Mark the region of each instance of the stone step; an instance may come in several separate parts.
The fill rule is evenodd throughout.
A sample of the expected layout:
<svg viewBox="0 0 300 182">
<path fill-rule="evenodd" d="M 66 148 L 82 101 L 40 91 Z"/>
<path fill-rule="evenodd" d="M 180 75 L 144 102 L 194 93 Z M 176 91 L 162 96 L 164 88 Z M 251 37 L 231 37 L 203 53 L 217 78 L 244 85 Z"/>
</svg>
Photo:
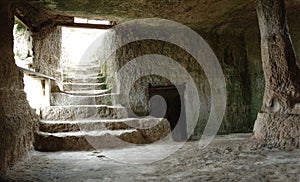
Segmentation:
<svg viewBox="0 0 300 182">
<path fill-rule="evenodd" d="M 72 95 L 64 93 L 51 93 L 50 102 L 51 105 L 53 106 L 72 105 L 108 105 L 117 104 L 119 94 L 113 93 L 100 95 L 92 96 L 84 96 Z"/>
<path fill-rule="evenodd" d="M 105 148 L 123 147 L 131 143 L 134 144 L 144 144 L 156 142 L 168 136 L 171 132 L 168 120 L 161 118 L 145 117 L 147 118 L 132 118 L 112 120 L 91 120 L 69 121 L 40 121 L 40 132 L 35 133 L 35 141 L 34 145 L 36 150 L 45 151 L 74 150 L 89 150 Z"/>
<path fill-rule="evenodd" d="M 106 81 L 106 77 L 104 76 L 99 76 L 87 77 L 83 77 L 71 76 L 69 77 L 63 77 L 63 82 L 79 83 L 104 83 Z"/>
<path fill-rule="evenodd" d="M 110 93 L 112 91 L 109 89 L 104 89 L 102 90 L 77 90 L 63 91 L 67 94 L 73 95 L 86 96 L 90 96 L 101 95 Z"/>
<path fill-rule="evenodd" d="M 66 67 L 62 69 L 62 71 L 63 73 L 68 72 L 100 72 L 100 67 L 94 66 L 85 66 L 81 67 L 83 66 L 79 67 L 75 66 L 73 67 Z"/>
<path fill-rule="evenodd" d="M 75 151 L 92 150 L 97 149 L 110 148 L 123 147 L 130 144 L 141 144 L 146 142 L 143 137 L 139 131 L 132 129 L 130 130 L 125 130 L 103 131 L 87 131 L 69 132 L 53 133 L 39 132 L 35 133 L 35 139 L 34 146 L 36 150 L 43 151 Z"/>
<path fill-rule="evenodd" d="M 64 64 L 63 62 L 62 66 L 64 69 L 71 68 L 75 68 L 73 69 L 80 68 L 84 68 L 95 67 L 99 68 L 100 62 L 99 60 L 95 60 L 91 61 L 82 61 L 76 64 L 77 63 L 68 64 Z"/>
<path fill-rule="evenodd" d="M 73 120 L 92 119 L 108 119 L 125 118 L 128 116 L 125 108 L 121 106 L 116 106 L 96 105 L 73 105 L 69 106 L 51 106 L 43 108 L 41 108 L 41 115 L 40 115 L 43 120 Z"/>
<path fill-rule="evenodd" d="M 84 66 L 76 66 L 68 67 L 70 66 L 62 68 L 62 71 L 63 73 L 68 72 L 93 72 L 97 73 L 95 72 L 99 73 L 101 70 L 102 69 L 98 66 L 88 65 Z"/>
<path fill-rule="evenodd" d="M 168 121 L 162 118 L 144 117 L 146 118 L 135 118 L 113 119 L 90 120 L 63 121 L 48 121 L 42 120 L 39 124 L 39 130 L 43 132 L 55 133 L 62 132 L 88 131 L 105 130 L 121 130 L 127 129 L 150 130 L 154 130 L 152 129 L 163 131 L 168 129 Z"/>
<path fill-rule="evenodd" d="M 90 71 L 92 70 L 88 71 L 89 70 L 75 71 L 77 70 L 71 71 L 72 70 L 68 71 L 63 71 L 63 77 L 87 77 L 83 75 L 89 75 L 94 77 L 95 76 L 105 76 L 101 73 L 98 72 L 100 71 Z"/>
<path fill-rule="evenodd" d="M 63 78 L 83 78 L 83 79 L 91 77 L 103 77 L 103 75 L 100 75 L 102 74 L 96 72 L 96 73 L 87 72 L 85 73 L 80 74 L 75 71 L 74 72 L 68 73 L 69 74 L 65 73 L 63 74 Z"/>
<path fill-rule="evenodd" d="M 65 91 L 76 90 L 74 91 L 79 90 L 101 90 L 106 89 L 107 86 L 106 83 L 69 83 L 65 82 L 64 84 L 63 82 L 63 90 Z"/>
</svg>

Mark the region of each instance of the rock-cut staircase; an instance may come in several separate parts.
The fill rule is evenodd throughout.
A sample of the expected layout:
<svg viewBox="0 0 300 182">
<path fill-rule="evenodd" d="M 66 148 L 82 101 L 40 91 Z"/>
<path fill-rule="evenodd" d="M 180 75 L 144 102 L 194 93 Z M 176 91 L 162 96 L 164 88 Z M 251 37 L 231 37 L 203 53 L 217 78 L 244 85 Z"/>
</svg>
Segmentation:
<svg viewBox="0 0 300 182">
<path fill-rule="evenodd" d="M 162 118 L 154 118 L 150 117 L 142 118 L 128 118 L 126 109 L 120 105 L 113 105 L 113 101 L 118 95 L 110 92 L 105 82 L 105 76 L 99 73 L 99 67 L 95 66 L 95 62 L 90 64 L 80 65 L 73 67 L 67 67 L 64 72 L 63 81 L 63 92 L 51 93 L 50 106 L 41 109 L 39 129 L 35 134 L 35 139 L 34 146 L 36 150 L 45 151 L 74 150 L 89 150 L 106 148 L 121 147 L 131 144 L 142 144 L 154 142 L 163 138 L 170 133 L 170 127 L 168 121 Z"/>
</svg>

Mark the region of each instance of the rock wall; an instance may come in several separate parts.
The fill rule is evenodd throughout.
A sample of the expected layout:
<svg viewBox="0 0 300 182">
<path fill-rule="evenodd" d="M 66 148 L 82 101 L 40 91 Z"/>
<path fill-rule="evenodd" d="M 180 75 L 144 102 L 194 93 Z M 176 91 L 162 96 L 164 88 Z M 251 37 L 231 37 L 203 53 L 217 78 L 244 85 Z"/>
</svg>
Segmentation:
<svg viewBox="0 0 300 182">
<path fill-rule="evenodd" d="M 262 104 L 263 97 L 264 91 L 264 78 L 261 59 L 260 41 L 260 37 L 258 27 L 258 25 L 250 27 L 245 33 L 245 37 L 247 54 L 247 60 L 249 71 L 250 87 L 250 91 L 251 99 L 249 104 L 251 108 L 251 115 L 250 119 L 253 124 L 256 119 L 257 115 L 261 108 Z"/>
<path fill-rule="evenodd" d="M 250 113 L 251 109 L 250 102 L 251 96 L 249 91 L 250 87 L 250 84 L 247 60 L 247 54 L 245 48 L 244 36 L 244 32 L 239 30 L 231 29 L 233 28 L 229 27 L 225 29 L 217 29 L 212 31 L 206 32 L 198 31 L 210 45 L 218 58 L 223 70 L 226 79 L 227 99 L 227 103 L 226 112 L 221 126 L 219 132 L 221 134 L 240 132 L 250 132 L 253 126 L 254 122 L 250 120 Z"/>
<path fill-rule="evenodd" d="M 229 28 L 224 30 L 210 31 L 196 30 L 209 44 L 218 58 L 222 67 L 226 79 L 227 89 L 227 107 L 225 116 L 219 132 L 221 134 L 236 132 L 248 132 L 252 131 L 254 121 L 250 120 L 251 112 L 251 104 L 250 106 L 251 95 L 249 91 L 250 87 L 250 82 L 247 61 L 247 52 L 245 48 L 244 33 Z M 196 127 L 193 132 L 193 123 L 187 123 L 188 134 L 193 133 L 193 138 L 199 138 L 204 130 L 210 111 L 211 103 L 211 99 L 210 86 L 202 68 L 194 58 L 181 48 L 175 45 L 165 42 L 153 40 L 144 40 L 131 43 L 124 46 L 117 50 L 116 55 L 116 62 L 118 71 L 124 67 L 128 63 L 134 59 L 144 55 L 155 54 L 162 55 L 173 59 L 183 67 L 192 78 L 197 88 L 200 102 L 200 112 Z M 130 106 L 134 113 L 140 116 L 149 114 L 148 99 L 148 88 L 149 84 L 153 86 L 169 86 L 173 83 L 178 85 L 185 84 L 187 78 L 184 76 L 183 72 L 174 69 L 170 74 L 172 78 L 180 78 L 174 83 L 169 80 L 156 75 L 151 75 L 145 76 L 139 79 L 131 86 L 130 95 Z M 188 122 L 193 122 L 194 113 L 191 113 L 192 108 L 186 108 Z M 186 93 L 184 99 L 186 104 L 190 102 L 189 97 L 196 93 Z M 131 75 L 142 74 L 133 67 L 129 71 Z M 155 69 L 155 67 L 160 65 L 144 65 Z M 170 68 L 171 69 L 176 65 L 171 65 Z M 177 39 L 181 39 L 180 35 Z"/>
<path fill-rule="evenodd" d="M 290 30 L 290 33 L 292 41 L 296 55 L 298 62 L 298 67 L 300 64 L 300 27 L 299 20 L 300 16 L 297 12 L 297 15 L 294 15 L 294 14 L 290 16 L 289 17 L 287 22 Z"/>
<path fill-rule="evenodd" d="M 37 117 L 34 112 L 30 107 L 26 99 L 26 96 L 23 90 L 22 74 L 18 70 L 14 62 L 13 47 L 13 40 L 14 10 L 13 1 L 7 0 L 0 1 L 0 22 L 1 30 L 0 37 L 1 41 L 0 50 L 1 57 L 0 58 L 0 131 L 0 174 L 4 174 L 11 165 L 12 165 L 30 149 L 32 144 L 34 124 L 37 123 Z"/>
<path fill-rule="evenodd" d="M 181 65 L 180 67 L 184 68 L 192 78 L 198 90 L 198 93 L 201 106 L 199 124 L 205 123 L 208 118 L 210 103 L 209 99 L 210 97 L 210 88 L 206 77 L 201 67 L 194 58 L 181 48 L 175 45 L 165 42 L 150 40 L 145 41 L 135 42 L 123 47 L 117 51 L 117 61 L 119 64 L 119 68 L 123 68 L 129 61 L 144 55 L 151 54 L 156 54 L 165 56 L 172 59 Z M 163 70 L 168 73 L 168 78 L 153 74 L 144 76 L 136 80 L 134 83 L 126 86 L 131 86 L 129 97 L 131 110 L 138 116 L 144 116 L 149 114 L 150 112 L 148 104 L 149 96 L 149 89 L 148 91 L 149 84 L 154 87 L 160 86 L 185 85 L 188 79 L 188 75 L 184 74 L 183 70 L 176 69 L 176 65 L 171 63 Z M 192 112 L 192 108 L 189 108 L 187 103 L 193 102 L 192 98 L 196 93 L 189 89 L 191 85 L 187 85 L 184 98 L 186 107 L 187 120 L 190 121 L 187 125 L 187 130 L 189 134 L 193 133 L 193 125 L 198 123 L 193 120 L 197 116 Z M 156 62 L 153 62 L 145 66 L 151 69 L 160 69 L 161 65 Z M 127 75 L 138 74 L 143 74 L 143 71 L 137 70 L 137 67 L 131 67 L 131 72 Z M 130 81 L 123 77 L 122 80 L 123 84 L 128 84 Z M 129 78 L 129 80 L 133 77 Z"/>
<path fill-rule="evenodd" d="M 61 42 L 62 34 L 61 27 L 56 27 L 46 26 L 48 27 L 44 27 L 38 31 L 33 33 L 32 38 L 33 36 L 33 44 L 34 58 L 33 62 L 35 70 L 36 71 L 56 78 L 59 79 L 61 75 L 60 69 L 61 47 Z"/>
</svg>

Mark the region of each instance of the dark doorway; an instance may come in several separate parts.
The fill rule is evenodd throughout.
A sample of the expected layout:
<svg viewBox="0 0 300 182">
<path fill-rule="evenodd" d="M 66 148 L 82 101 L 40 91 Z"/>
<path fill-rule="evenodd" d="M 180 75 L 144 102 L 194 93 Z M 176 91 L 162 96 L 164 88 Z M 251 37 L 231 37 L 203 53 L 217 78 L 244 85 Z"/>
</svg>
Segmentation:
<svg viewBox="0 0 300 182">
<path fill-rule="evenodd" d="M 186 114 L 185 109 L 184 96 L 185 86 L 183 85 L 175 87 L 176 86 L 172 86 L 152 87 L 150 84 L 149 89 L 149 99 L 154 96 L 161 96 L 165 100 L 166 106 L 167 107 L 163 117 L 167 119 L 170 123 L 171 128 L 172 132 L 172 136 L 174 141 L 180 141 L 185 140 L 187 139 L 186 122 Z M 152 117 L 162 117 L 156 115 L 157 112 L 151 112 Z M 160 107 L 154 106 L 150 106 L 151 111 L 153 109 L 159 108 Z"/>
</svg>

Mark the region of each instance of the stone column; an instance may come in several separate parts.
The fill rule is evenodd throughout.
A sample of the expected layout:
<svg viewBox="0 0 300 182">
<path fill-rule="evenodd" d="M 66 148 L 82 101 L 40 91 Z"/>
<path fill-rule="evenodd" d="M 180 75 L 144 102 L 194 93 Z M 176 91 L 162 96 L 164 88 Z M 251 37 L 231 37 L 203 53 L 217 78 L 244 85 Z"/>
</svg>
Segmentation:
<svg viewBox="0 0 300 182">
<path fill-rule="evenodd" d="M 289 32 L 286 19 L 285 0 L 256 0 L 256 6 L 261 37 L 261 47 L 262 61 L 265 79 L 265 89 L 263 103 L 261 111 L 258 115 L 254 128 L 254 133 L 256 138 L 263 143 L 273 147 L 281 147 L 286 148 L 295 147 L 299 147 L 300 141 L 300 110 L 299 106 L 300 100 L 300 71 L 296 61 L 296 59 Z"/>
</svg>

